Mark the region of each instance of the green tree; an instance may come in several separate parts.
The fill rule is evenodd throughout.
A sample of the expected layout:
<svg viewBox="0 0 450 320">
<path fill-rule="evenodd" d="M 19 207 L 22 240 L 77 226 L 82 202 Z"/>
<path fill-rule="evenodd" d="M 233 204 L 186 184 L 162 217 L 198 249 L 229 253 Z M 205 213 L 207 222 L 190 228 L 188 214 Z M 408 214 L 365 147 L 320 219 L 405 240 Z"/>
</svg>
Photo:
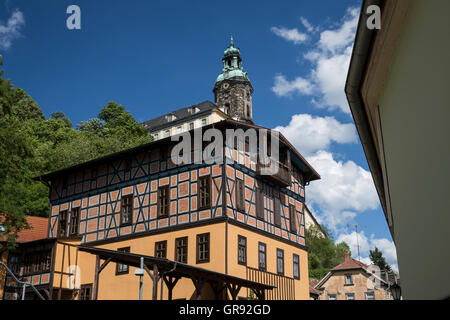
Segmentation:
<svg viewBox="0 0 450 320">
<path fill-rule="evenodd" d="M 308 249 L 308 254 L 309 274 L 310 278 L 318 280 L 322 278 L 334 267 L 344 261 L 345 257 L 345 251 L 350 252 L 349 246 L 344 242 L 335 244 L 332 234 L 326 227 L 312 226 L 306 230 L 305 234 L 306 238 L 306 242 Z"/>
<path fill-rule="evenodd" d="M 376 246 L 374 250 L 370 250 L 369 255 L 369 257 L 373 264 L 377 266 L 382 270 L 389 272 L 392 272 L 391 267 L 386 261 L 381 251 L 380 251 Z"/>
<path fill-rule="evenodd" d="M 26 223 L 26 215 L 48 216 L 49 211 L 48 196 L 48 188 L 40 182 L 31 178 L 90 160 L 152 141 L 145 128 L 135 121 L 131 114 L 121 105 L 111 102 L 102 108 L 96 118 L 81 122 L 76 130 L 69 118 L 61 111 L 53 112 L 50 118 L 46 119 L 39 105 L 22 89 L 13 87 L 10 81 L 3 79 L 4 71 L 0 70 L 0 214 L 4 214 L 0 220 L 6 232 L 0 236 L 0 240 L 7 237 L 9 247 L 14 247 L 17 232 L 28 227 Z"/>
<path fill-rule="evenodd" d="M 32 155 L 29 137 L 24 134 L 23 125 L 12 113 L 11 103 L 13 94 L 13 89 L 9 81 L 2 78 L 3 72 L 4 71 L 0 70 L 0 223 L 3 227 L 4 231 L 0 235 L 0 239 L 6 240 L 6 246 L 0 246 L 0 252 L 6 248 L 14 248 L 18 232 L 23 229 L 29 227 L 24 212 L 24 198 L 28 184 L 30 181 L 30 172 L 26 166 L 26 162 Z M 0 56 L 0 66 L 2 63 Z"/>
</svg>

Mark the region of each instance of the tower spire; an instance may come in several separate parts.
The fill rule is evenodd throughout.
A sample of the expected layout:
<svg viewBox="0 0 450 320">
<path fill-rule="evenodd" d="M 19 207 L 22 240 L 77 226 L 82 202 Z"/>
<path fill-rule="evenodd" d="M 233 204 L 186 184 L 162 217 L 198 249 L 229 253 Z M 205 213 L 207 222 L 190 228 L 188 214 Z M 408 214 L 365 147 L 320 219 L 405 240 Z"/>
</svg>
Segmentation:
<svg viewBox="0 0 450 320">
<path fill-rule="evenodd" d="M 232 35 L 230 32 L 230 42 L 224 53 L 222 60 L 223 66 L 222 72 L 217 77 L 213 91 L 215 96 L 215 103 L 226 113 L 233 119 L 250 123 L 253 123 L 252 118 L 252 95 L 253 89 L 247 74 L 243 69 L 242 64 L 242 59 L 240 55 L 240 49 L 234 46 L 234 40 Z"/>
</svg>

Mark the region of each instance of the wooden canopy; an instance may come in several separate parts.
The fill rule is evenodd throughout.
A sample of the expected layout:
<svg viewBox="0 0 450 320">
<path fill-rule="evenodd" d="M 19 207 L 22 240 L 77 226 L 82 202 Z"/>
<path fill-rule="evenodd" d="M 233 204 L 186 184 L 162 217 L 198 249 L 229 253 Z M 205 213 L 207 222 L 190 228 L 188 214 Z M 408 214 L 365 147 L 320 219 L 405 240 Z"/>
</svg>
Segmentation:
<svg viewBox="0 0 450 320">
<path fill-rule="evenodd" d="M 198 299 L 204 284 L 209 283 L 215 294 L 216 299 L 223 297 L 223 291 L 228 289 L 233 300 L 236 300 L 238 294 L 241 288 L 248 288 L 252 290 L 260 301 L 265 299 L 265 290 L 271 290 L 275 287 L 210 270 L 197 267 L 183 263 L 162 258 L 112 250 L 80 245 L 79 250 L 93 254 L 97 257 L 93 292 L 95 300 L 97 299 L 99 274 L 109 262 L 120 263 L 139 268 L 141 267 L 141 258 L 143 258 L 144 268 L 153 281 L 153 300 L 157 299 L 157 285 L 159 280 L 162 279 L 169 290 L 168 295 L 169 300 L 172 300 L 172 291 L 179 279 L 183 278 L 187 278 L 191 279 L 196 289 L 195 296 Z M 100 266 L 100 260 L 104 261 Z"/>
</svg>

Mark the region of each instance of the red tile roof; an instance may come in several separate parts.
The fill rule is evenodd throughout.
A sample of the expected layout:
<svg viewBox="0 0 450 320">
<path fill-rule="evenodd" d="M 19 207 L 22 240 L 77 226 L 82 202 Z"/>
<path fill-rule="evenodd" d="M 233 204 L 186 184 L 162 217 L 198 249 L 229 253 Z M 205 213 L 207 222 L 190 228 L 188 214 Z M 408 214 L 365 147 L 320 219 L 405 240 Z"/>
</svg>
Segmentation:
<svg viewBox="0 0 450 320">
<path fill-rule="evenodd" d="M 47 238 L 48 222 L 48 218 L 43 217 L 27 216 L 27 221 L 31 228 L 32 229 L 26 229 L 22 230 L 18 233 L 18 237 L 16 241 L 18 243 L 22 243 L 42 239 Z"/>
<path fill-rule="evenodd" d="M 310 294 L 313 294 L 320 295 L 321 293 L 322 292 L 316 289 L 315 288 L 315 287 L 318 283 L 318 281 L 310 281 L 309 284 L 309 288 Z"/>
<path fill-rule="evenodd" d="M 367 265 L 350 257 L 349 256 L 347 252 L 346 253 L 344 262 L 334 267 L 332 270 L 333 271 L 348 269 L 361 269 L 359 268 L 367 269 L 368 267 Z"/>
<path fill-rule="evenodd" d="M 31 241 L 43 239 L 47 238 L 48 222 L 48 218 L 43 217 L 27 216 L 26 218 L 29 225 L 32 229 L 24 229 L 18 232 L 18 236 L 16 240 L 17 243 L 23 243 Z M 0 241 L 4 241 L 4 237 L 1 237 Z"/>
</svg>

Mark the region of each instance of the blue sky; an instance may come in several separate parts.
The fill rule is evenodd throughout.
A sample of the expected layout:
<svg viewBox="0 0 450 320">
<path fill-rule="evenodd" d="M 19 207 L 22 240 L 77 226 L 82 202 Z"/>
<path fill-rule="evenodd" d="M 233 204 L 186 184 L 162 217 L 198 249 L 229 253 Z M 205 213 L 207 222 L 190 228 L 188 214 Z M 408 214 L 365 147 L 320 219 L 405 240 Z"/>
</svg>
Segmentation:
<svg viewBox="0 0 450 320">
<path fill-rule="evenodd" d="M 255 91 L 253 95 L 253 116 L 256 124 L 279 130 L 303 153 L 324 179 L 310 184 L 306 191 L 308 204 L 319 219 L 331 229 L 338 240 L 345 240 L 351 245 L 353 257 L 357 257 L 356 236 L 348 226 L 357 224 L 362 261 L 367 262 L 368 251 L 376 245 L 383 251 L 389 263 L 396 264 L 395 249 L 385 221 L 343 91 L 360 5 L 360 0 L 321 1 L 122 1 L 6 0 L 0 2 L 0 53 L 3 57 L 5 74 L 15 85 L 24 89 L 38 102 L 47 116 L 57 110 L 63 111 L 75 124 L 96 116 L 100 108 L 112 100 L 122 104 L 141 122 L 179 108 L 214 98 L 212 91 L 215 79 L 221 70 L 221 58 L 232 33 Z M 71 3 L 81 7 L 81 30 L 67 30 L 66 25 L 66 9 Z"/>
</svg>

